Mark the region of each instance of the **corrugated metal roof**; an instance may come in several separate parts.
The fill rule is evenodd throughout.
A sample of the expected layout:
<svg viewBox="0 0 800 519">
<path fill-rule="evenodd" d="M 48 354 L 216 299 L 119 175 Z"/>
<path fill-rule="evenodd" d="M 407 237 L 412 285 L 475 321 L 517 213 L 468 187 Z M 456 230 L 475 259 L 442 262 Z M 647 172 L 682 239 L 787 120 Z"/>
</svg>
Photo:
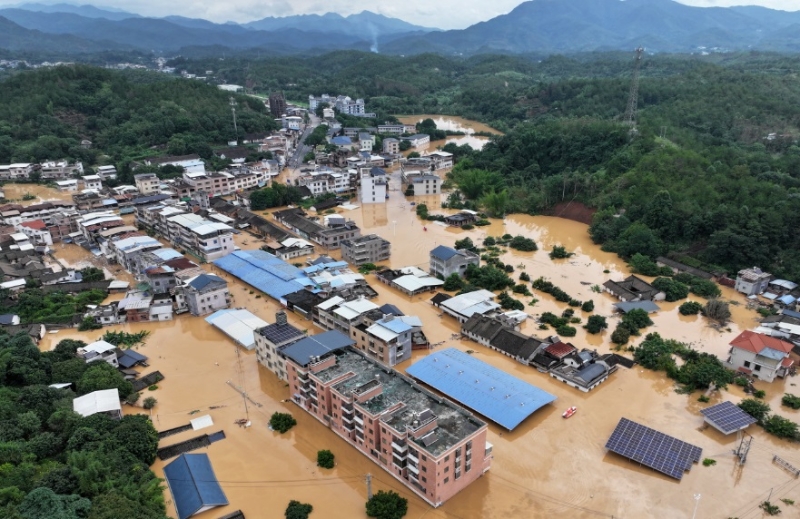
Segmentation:
<svg viewBox="0 0 800 519">
<path fill-rule="evenodd" d="M 164 474 L 173 497 L 179 519 L 187 519 L 202 510 L 217 506 L 227 505 L 228 501 L 215 475 L 207 454 L 188 454 L 184 453 L 164 468 Z"/>
<path fill-rule="evenodd" d="M 649 313 L 658 312 L 661 309 L 654 302 L 650 301 L 637 301 L 633 302 L 622 302 L 612 305 L 617 308 L 624 313 L 627 313 L 635 309 L 640 309 L 644 310 Z"/>
<path fill-rule="evenodd" d="M 102 412 L 117 411 L 121 411 L 120 399 L 118 389 L 101 390 L 97 391 L 78 397 L 73 400 L 73 410 L 82 416 L 87 417 Z"/>
<path fill-rule="evenodd" d="M 265 327 L 270 324 L 246 310 L 242 309 L 223 309 L 212 314 L 204 320 L 216 327 L 231 338 L 238 344 L 251 351 L 255 346 L 254 330 Z"/>
<path fill-rule="evenodd" d="M 409 367 L 407 373 L 455 400 L 510 430 L 514 428 L 537 409 L 554 401 L 556 397 L 540 389 L 514 377 L 472 356 L 454 348 L 449 348 L 431 354 Z"/>
<path fill-rule="evenodd" d="M 456 250 L 450 247 L 440 245 L 431 250 L 430 255 L 437 258 L 446 261 L 459 253 Z"/>
<path fill-rule="evenodd" d="M 354 341 L 347 336 L 335 330 L 308 337 L 292 344 L 281 350 L 283 354 L 302 366 L 309 365 L 311 356 L 322 356 L 328 353 L 354 344 Z"/>
<path fill-rule="evenodd" d="M 287 294 L 295 292 L 304 288 L 304 284 L 297 280 L 305 277 L 301 270 L 269 253 L 258 250 L 250 250 L 248 251 L 237 251 L 215 261 L 215 265 L 261 291 L 278 300 Z"/>
</svg>

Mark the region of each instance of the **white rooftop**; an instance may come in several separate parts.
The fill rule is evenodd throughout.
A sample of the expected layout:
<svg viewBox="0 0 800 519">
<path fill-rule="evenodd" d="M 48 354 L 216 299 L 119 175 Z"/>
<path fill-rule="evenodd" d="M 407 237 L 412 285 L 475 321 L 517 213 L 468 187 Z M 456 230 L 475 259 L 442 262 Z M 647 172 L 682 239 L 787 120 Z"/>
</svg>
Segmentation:
<svg viewBox="0 0 800 519">
<path fill-rule="evenodd" d="M 428 287 L 434 287 L 443 285 L 444 281 L 432 276 L 419 276 L 412 274 L 402 276 L 393 280 L 394 284 L 408 291 L 416 291 Z"/>
<path fill-rule="evenodd" d="M 73 410 L 82 416 L 87 417 L 102 412 L 109 412 L 116 411 L 121 413 L 121 408 L 119 394 L 119 390 L 115 389 L 102 390 L 93 392 L 83 396 L 73 399 Z"/>
<path fill-rule="evenodd" d="M 494 294 L 488 290 L 483 289 L 455 296 L 442 302 L 441 306 L 446 308 L 454 312 L 469 317 L 480 308 L 484 308 L 492 306 L 498 307 L 500 306 L 493 302 Z"/>
<path fill-rule="evenodd" d="M 86 352 L 90 352 L 92 351 L 100 354 L 108 351 L 112 351 L 116 349 L 116 346 L 107 342 L 103 340 L 99 340 L 92 343 L 82 349 Z"/>
</svg>

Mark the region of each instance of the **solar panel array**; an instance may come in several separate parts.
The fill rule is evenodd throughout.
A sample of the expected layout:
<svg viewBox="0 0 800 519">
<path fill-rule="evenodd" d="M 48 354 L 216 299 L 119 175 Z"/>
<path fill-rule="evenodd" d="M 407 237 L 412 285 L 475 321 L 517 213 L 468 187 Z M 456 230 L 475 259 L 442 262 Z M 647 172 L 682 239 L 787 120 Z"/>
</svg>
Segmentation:
<svg viewBox="0 0 800 519">
<path fill-rule="evenodd" d="M 683 473 L 691 468 L 692 464 L 699 461 L 702 453 L 702 449 L 632 421 L 626 418 L 622 418 L 606 444 L 606 448 L 616 453 L 678 480 L 682 479 Z"/>
<path fill-rule="evenodd" d="M 729 401 L 725 401 L 710 407 L 701 410 L 701 412 L 711 424 L 725 434 L 730 434 L 745 428 L 751 424 L 755 423 L 757 420 Z"/>
</svg>

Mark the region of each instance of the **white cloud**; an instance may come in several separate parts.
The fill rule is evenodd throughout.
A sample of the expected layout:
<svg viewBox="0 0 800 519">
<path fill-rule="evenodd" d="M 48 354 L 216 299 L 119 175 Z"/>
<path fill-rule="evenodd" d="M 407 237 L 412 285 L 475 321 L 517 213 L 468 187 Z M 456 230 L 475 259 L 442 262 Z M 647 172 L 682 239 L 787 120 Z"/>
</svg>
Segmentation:
<svg viewBox="0 0 800 519">
<path fill-rule="evenodd" d="M 368 10 L 423 26 L 451 29 L 462 28 L 510 12 L 521 0 L 412 0 L 382 3 L 374 1 L 352 0 L 174 0 L 167 2 L 161 0 L 99 0 L 102 5 L 125 10 L 147 16 L 158 16 L 177 15 L 193 18 L 202 18 L 219 23 L 230 21 L 245 22 L 271 16 L 284 16 L 302 14 L 323 14 L 327 12 L 339 13 L 344 16 Z M 760 5 L 774 9 L 800 11 L 800 0 L 679 0 L 683 4 L 705 7 L 715 6 L 720 7 L 736 5 Z M 0 0 L 0 6 L 18 5 L 22 0 Z M 58 3 L 66 0 L 43 0 L 43 3 Z M 76 4 L 85 2 L 74 0 Z"/>
</svg>

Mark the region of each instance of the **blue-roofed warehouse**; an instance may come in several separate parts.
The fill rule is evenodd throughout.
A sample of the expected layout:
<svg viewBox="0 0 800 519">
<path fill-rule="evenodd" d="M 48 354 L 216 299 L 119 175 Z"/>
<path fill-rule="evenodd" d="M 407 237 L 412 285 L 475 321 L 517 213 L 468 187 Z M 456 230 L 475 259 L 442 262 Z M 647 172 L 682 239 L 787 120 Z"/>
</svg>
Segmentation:
<svg viewBox="0 0 800 519">
<path fill-rule="evenodd" d="M 468 354 L 454 348 L 450 348 L 430 354 L 407 369 L 407 374 L 434 388 L 453 400 L 479 413 L 509 430 L 513 429 L 538 409 L 554 401 L 556 397 L 534 386 L 516 378 Z"/>
<path fill-rule="evenodd" d="M 178 519 L 185 519 L 216 507 L 228 505 L 228 501 L 215 475 L 207 454 L 190 454 L 184 453 L 164 467 L 165 477 L 177 510 Z"/>
<path fill-rule="evenodd" d="M 285 303 L 282 299 L 285 295 L 299 291 L 309 284 L 313 284 L 301 270 L 269 253 L 261 250 L 241 250 L 228 255 L 214 261 L 216 266 L 263 292 L 275 299 Z"/>
</svg>

